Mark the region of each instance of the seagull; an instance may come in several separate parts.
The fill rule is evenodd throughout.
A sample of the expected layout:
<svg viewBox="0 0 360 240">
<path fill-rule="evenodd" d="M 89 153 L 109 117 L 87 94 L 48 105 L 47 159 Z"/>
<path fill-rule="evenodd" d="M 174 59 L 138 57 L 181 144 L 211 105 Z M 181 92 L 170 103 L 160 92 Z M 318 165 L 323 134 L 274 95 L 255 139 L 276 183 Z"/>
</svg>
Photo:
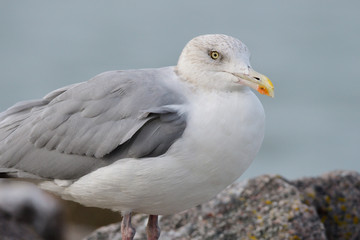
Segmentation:
<svg viewBox="0 0 360 240">
<path fill-rule="evenodd" d="M 133 239 L 135 230 L 131 223 L 132 212 L 148 214 L 147 239 L 159 239 L 158 215 L 173 214 L 190 208 L 209 200 L 240 177 L 254 159 L 263 141 L 265 116 L 263 107 L 251 88 L 270 97 L 274 97 L 274 86 L 266 76 L 256 72 L 250 65 L 250 53 L 246 45 L 236 38 L 220 34 L 210 34 L 196 37 L 188 42 L 181 54 L 176 66 L 159 68 L 104 72 L 87 81 L 67 86 L 51 92 L 42 99 L 20 102 L 0 114 L 0 178 L 19 178 L 36 182 L 43 189 L 86 206 L 105 208 L 120 212 L 123 217 L 121 228 L 122 239 Z"/>
</svg>

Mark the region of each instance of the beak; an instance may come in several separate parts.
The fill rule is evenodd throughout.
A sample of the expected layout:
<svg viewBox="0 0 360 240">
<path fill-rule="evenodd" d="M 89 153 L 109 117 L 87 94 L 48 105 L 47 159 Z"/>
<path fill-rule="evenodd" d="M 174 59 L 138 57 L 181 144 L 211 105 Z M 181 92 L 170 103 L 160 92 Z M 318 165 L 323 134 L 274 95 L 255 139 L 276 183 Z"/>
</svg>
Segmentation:
<svg viewBox="0 0 360 240">
<path fill-rule="evenodd" d="M 271 97 L 274 97 L 274 88 L 272 83 L 269 79 L 269 78 L 255 71 L 251 68 L 249 68 L 249 72 L 247 74 L 241 73 L 233 73 L 236 77 L 240 78 L 239 83 L 241 83 L 250 87 L 256 90 L 260 93 Z"/>
</svg>

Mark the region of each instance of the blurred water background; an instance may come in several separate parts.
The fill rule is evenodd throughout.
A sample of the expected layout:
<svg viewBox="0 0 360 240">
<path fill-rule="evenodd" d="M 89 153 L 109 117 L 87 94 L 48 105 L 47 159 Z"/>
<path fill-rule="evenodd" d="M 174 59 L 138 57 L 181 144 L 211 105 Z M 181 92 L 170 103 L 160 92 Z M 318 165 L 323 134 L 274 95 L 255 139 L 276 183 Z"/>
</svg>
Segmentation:
<svg viewBox="0 0 360 240">
<path fill-rule="evenodd" d="M 77 0 L 55 1 L 38 0 L 28 1 L 1 0 L 0 5 L 0 112 L 21 100 L 41 98 L 47 93 L 62 86 L 86 80 L 106 70 L 157 67 L 175 65 L 182 49 L 189 40 L 197 35 L 209 33 L 224 33 L 238 38 L 245 42 L 252 52 L 252 65 L 256 70 L 269 76 L 275 86 L 275 99 L 259 96 L 265 108 L 267 116 L 266 136 L 261 151 L 242 179 L 266 173 L 280 174 L 291 179 L 299 177 L 316 175 L 335 169 L 360 170 L 360 106 L 360 1 L 317 0 L 287 1 L 283 0 L 267 1 L 219 1 L 215 0 L 201 1 L 114 1 Z"/>
</svg>

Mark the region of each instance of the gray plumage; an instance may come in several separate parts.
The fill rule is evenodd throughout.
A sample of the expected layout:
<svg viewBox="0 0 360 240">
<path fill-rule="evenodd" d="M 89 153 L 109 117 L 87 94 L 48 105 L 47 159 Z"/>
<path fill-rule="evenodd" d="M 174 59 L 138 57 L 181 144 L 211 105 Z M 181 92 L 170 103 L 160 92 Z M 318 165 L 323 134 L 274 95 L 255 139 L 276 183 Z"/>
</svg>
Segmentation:
<svg viewBox="0 0 360 240">
<path fill-rule="evenodd" d="M 167 68 L 105 72 L 85 82 L 72 85 L 59 89 L 47 95 L 43 99 L 23 102 L 17 104 L 0 114 L 0 176 L 21 176 L 57 179 L 76 179 L 100 167 L 108 165 L 120 159 L 129 157 L 137 158 L 158 156 L 166 152 L 171 145 L 181 136 L 186 126 L 186 114 L 182 109 L 187 100 L 168 79 L 175 74 L 172 67 Z"/>
</svg>

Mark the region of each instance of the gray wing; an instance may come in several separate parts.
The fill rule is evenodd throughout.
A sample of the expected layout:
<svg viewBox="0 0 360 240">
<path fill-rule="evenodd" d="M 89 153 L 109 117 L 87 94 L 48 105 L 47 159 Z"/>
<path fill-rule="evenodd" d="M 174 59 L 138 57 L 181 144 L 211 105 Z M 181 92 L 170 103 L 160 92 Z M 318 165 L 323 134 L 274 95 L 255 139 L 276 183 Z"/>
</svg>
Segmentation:
<svg viewBox="0 0 360 240">
<path fill-rule="evenodd" d="M 44 99 L 20 103 L 0 114 L 0 168 L 5 169 L 14 176 L 17 171 L 45 178 L 70 179 L 76 179 L 98 168 L 109 164 L 122 158 L 131 157 L 137 158 L 158 156 L 166 152 L 171 145 L 181 136 L 186 126 L 186 115 L 183 110 L 186 103 L 186 97 L 173 86 L 167 78 L 175 77 L 171 68 L 123 71 L 114 71 L 101 74 L 86 82 L 65 87 L 48 94 Z"/>
</svg>

